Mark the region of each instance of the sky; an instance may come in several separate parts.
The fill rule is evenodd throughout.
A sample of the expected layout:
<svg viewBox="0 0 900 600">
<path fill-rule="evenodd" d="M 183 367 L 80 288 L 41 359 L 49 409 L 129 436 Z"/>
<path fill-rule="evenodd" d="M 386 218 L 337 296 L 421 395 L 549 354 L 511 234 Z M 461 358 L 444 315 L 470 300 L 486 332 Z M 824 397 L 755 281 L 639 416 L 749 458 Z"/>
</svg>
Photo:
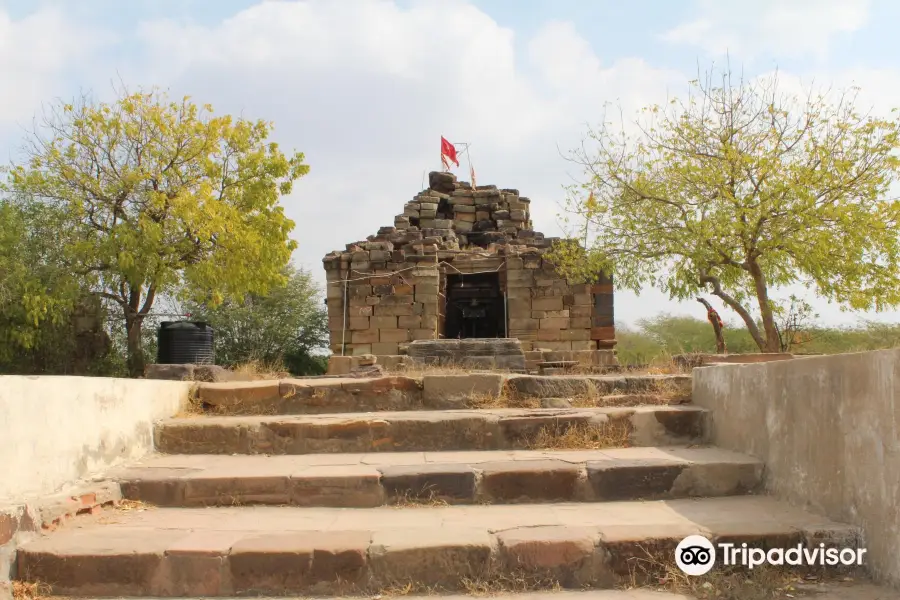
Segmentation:
<svg viewBox="0 0 900 600">
<path fill-rule="evenodd" d="M 788 85 L 860 86 L 860 103 L 884 115 L 900 100 L 900 49 L 894 41 L 900 3 L 885 0 L 449 0 L 85 0 L 78 1 L 0 0 L 0 162 L 17 159 L 23 135 L 45 103 L 90 92 L 100 99 L 112 99 L 115 85 L 160 86 L 176 97 L 186 95 L 221 112 L 274 121 L 274 138 L 286 150 L 303 151 L 311 170 L 282 201 L 288 216 L 295 220 L 296 262 L 324 282 L 321 258 L 330 251 L 378 232 L 423 188 L 423 174 L 439 167 L 439 137 L 469 144 L 479 183 L 514 189 L 531 198 L 534 227 L 549 236 L 562 235 L 558 219 L 565 186 L 583 175 L 564 155 L 579 145 L 590 126 L 600 123 L 608 103 L 630 116 L 639 108 L 687 92 L 688 81 L 713 65 L 729 64 L 750 78 L 777 71 Z M 695 302 L 675 303 L 656 290 L 645 290 L 639 295 L 620 290 L 616 297 L 616 319 L 627 324 L 663 312 L 704 318 L 704 309 Z M 863 318 L 898 322 L 900 311 L 869 315 L 841 312 L 839 307 L 806 293 L 824 324 L 851 324 Z M 735 320 L 735 313 L 716 304 L 725 320 Z M 797 290 L 777 290 L 777 299 Z"/>
</svg>

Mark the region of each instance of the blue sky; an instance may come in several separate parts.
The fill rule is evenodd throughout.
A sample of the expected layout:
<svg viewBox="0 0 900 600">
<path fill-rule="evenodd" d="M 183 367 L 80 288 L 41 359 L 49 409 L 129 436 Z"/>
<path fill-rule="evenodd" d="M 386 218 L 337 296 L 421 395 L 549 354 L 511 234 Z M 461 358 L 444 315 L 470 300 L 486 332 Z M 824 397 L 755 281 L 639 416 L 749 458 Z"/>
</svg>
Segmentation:
<svg viewBox="0 0 900 600">
<path fill-rule="evenodd" d="M 312 169 L 285 201 L 287 213 L 297 221 L 297 262 L 321 277 L 321 256 L 391 223 L 393 217 L 420 188 L 422 172 L 435 168 L 438 136 L 471 142 L 480 182 L 518 188 L 533 199 L 535 225 L 549 235 L 559 235 L 556 216 L 563 185 L 578 174 L 557 153 L 577 146 L 587 125 L 602 119 L 604 102 L 619 103 L 626 112 L 682 92 L 697 70 L 730 56 L 731 64 L 753 77 L 778 68 L 789 87 L 799 82 L 862 86 L 862 100 L 882 112 L 900 102 L 900 69 L 895 30 L 900 18 L 900 3 L 883 0 L 631 0 L 306 0 L 84 0 L 78 1 L 0 0 L 0 154 L 14 158 L 19 138 L 43 102 L 89 90 L 108 98 L 113 79 L 132 85 L 158 85 L 214 105 L 219 110 L 274 120 L 279 143 L 305 152 Z M 617 316 L 627 322 L 662 311 L 703 316 L 695 303 L 676 304 L 654 291 L 618 295 Z M 849 323 L 859 318 L 816 300 L 823 321 Z M 897 320 L 895 311 L 879 318 Z"/>
<path fill-rule="evenodd" d="M 610 0 L 475 0 L 471 3 L 496 20 L 499 25 L 511 28 L 524 39 L 531 36 L 548 21 L 560 20 L 574 23 L 579 34 L 589 41 L 597 53 L 611 60 L 629 56 L 643 56 L 658 65 L 679 68 L 697 59 L 697 51 L 688 47 L 678 47 L 659 39 L 661 34 L 694 15 L 702 15 L 702 10 L 688 0 L 640 0 L 629 2 Z M 165 18 L 209 26 L 219 22 L 259 3 L 253 0 L 91 0 L 76 2 L 61 0 L 0 0 L 0 6 L 14 19 L 33 13 L 38 6 L 58 6 L 77 22 L 103 25 L 124 34 L 142 21 Z M 892 68 L 897 64 L 898 52 L 889 42 L 893 38 L 900 15 L 900 4 L 886 0 L 869 2 L 847 2 L 867 6 L 866 26 L 856 31 L 837 35 L 830 40 L 828 60 L 823 63 L 830 69 L 848 68 L 861 65 L 871 68 Z M 808 59 L 793 59 L 770 52 L 764 60 L 788 70 L 809 65 Z M 396 5 L 408 7 L 422 0 L 397 0 Z M 814 6 L 814 2 L 794 2 L 788 0 L 784 3 Z"/>
</svg>

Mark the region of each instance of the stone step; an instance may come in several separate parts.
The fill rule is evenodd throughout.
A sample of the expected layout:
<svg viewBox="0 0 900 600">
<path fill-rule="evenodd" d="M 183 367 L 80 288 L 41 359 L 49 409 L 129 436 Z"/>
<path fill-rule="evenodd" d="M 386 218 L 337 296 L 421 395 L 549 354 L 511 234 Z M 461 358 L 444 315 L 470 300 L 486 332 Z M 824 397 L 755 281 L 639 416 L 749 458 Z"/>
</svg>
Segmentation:
<svg viewBox="0 0 900 600">
<path fill-rule="evenodd" d="M 506 383 L 509 395 L 520 398 L 571 397 L 591 397 L 618 394 L 630 394 L 667 392 L 677 396 L 690 396 L 692 384 L 692 376 L 687 374 L 661 375 L 555 375 L 551 376 L 533 375 L 513 375 L 508 377 Z"/>
<path fill-rule="evenodd" d="M 392 376 L 369 378 L 296 379 L 240 382 L 200 383 L 197 392 L 198 402 L 209 410 L 223 414 L 245 415 L 266 414 L 327 414 L 343 412 L 456 409 L 477 407 L 486 403 L 501 405 L 506 402 L 523 404 L 532 401 L 538 405 L 542 398 L 579 398 L 582 404 L 594 404 L 602 397 L 641 394 L 664 395 L 674 402 L 682 402 L 690 398 L 691 376 L 681 375 L 596 376 L 532 376 L 491 373 L 460 373 L 456 374 L 427 374 L 418 377 Z"/>
<path fill-rule="evenodd" d="M 663 591 L 658 584 L 641 588 L 534 591 L 519 592 L 515 591 L 499 592 L 494 591 L 495 584 L 484 591 L 476 589 L 474 594 L 404 595 L 404 600 L 473 600 L 473 597 L 489 597 L 493 600 L 696 600 L 697 596 L 687 596 L 681 593 Z M 815 600 L 900 600 L 900 592 L 890 588 L 852 581 L 840 582 L 810 582 L 792 582 L 795 593 L 785 595 L 784 598 L 813 596 Z M 361 600 L 356 596 L 335 597 L 335 600 Z M 256 600 L 275 600 L 272 596 L 257 596 Z M 183 600 L 201 600 L 197 596 Z"/>
<path fill-rule="evenodd" d="M 373 507 L 388 504 L 500 504 L 526 502 L 577 501 L 583 502 L 735 495 L 752 492 L 759 487 L 764 465 L 751 457 L 719 449 L 670 447 L 666 448 L 631 448 L 585 451 L 543 451 L 421 452 L 368 454 L 328 454 L 297 456 L 160 455 L 110 474 L 121 486 L 123 497 L 160 506 L 181 507 L 243 505 L 256 504 L 339 507 Z"/>
<path fill-rule="evenodd" d="M 77 527 L 68 527 L 23 545 L 18 552 L 19 579 L 51 585 L 52 593 L 75 596 L 203 596 L 331 594 L 358 592 L 375 593 L 411 586 L 412 590 L 428 587 L 450 590 L 468 589 L 504 579 L 518 578 L 546 585 L 612 587 L 630 582 L 637 560 L 648 567 L 651 575 L 672 564 L 676 545 L 688 535 L 701 534 L 719 543 L 747 543 L 750 547 L 830 546 L 859 548 L 861 533 L 851 526 L 836 523 L 767 497 L 747 496 L 666 501 L 523 505 L 353 509 L 277 507 L 189 508 L 154 508 L 142 511 L 108 512 L 81 517 Z"/>
<path fill-rule="evenodd" d="M 493 589 L 500 585 L 494 584 L 483 590 L 476 589 L 473 594 L 409 595 L 403 595 L 404 600 L 473 600 L 473 597 L 489 597 L 493 600 L 696 600 L 697 596 L 688 596 L 683 593 L 664 591 L 659 584 L 639 588 L 567 590 L 537 591 L 508 591 L 498 592 Z M 812 581 L 804 582 L 792 581 L 793 593 L 788 593 L 782 597 L 812 597 L 816 600 L 900 600 L 900 593 L 895 589 L 851 581 L 824 582 Z M 359 596 L 337 596 L 333 600 L 360 600 Z M 255 596 L 256 600 L 274 600 L 275 596 Z M 200 597 L 184 597 L 184 600 L 200 600 Z M 725 591 L 733 588 L 722 586 Z M 752 580 L 752 574 L 745 579 Z M 54 600 L 53 596 L 44 600 Z M 711 591 L 706 589 L 707 594 Z"/>
<path fill-rule="evenodd" d="M 688 405 L 622 408 L 548 409 L 503 409 L 351 413 L 332 415 L 173 418 L 162 421 L 155 428 L 156 448 L 163 454 L 296 454 L 419 451 L 524 449 L 601 449 L 605 447 L 690 445 L 704 443 L 707 432 L 707 413 L 705 409 Z"/>
</svg>

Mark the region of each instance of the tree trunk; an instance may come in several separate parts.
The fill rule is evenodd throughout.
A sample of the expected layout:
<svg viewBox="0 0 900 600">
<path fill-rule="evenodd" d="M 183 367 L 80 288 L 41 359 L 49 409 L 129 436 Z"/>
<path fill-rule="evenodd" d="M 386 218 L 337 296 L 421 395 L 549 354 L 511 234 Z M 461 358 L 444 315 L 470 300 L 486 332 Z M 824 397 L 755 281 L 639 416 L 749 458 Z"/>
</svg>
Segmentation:
<svg viewBox="0 0 900 600">
<path fill-rule="evenodd" d="M 765 345 L 760 349 L 765 353 L 776 353 L 780 351 L 781 341 L 777 329 L 772 309 L 769 302 L 765 277 L 755 260 L 749 263 L 751 276 L 753 279 L 761 316 L 765 333 Z"/>
<path fill-rule="evenodd" d="M 730 307 L 737 312 L 744 322 L 751 336 L 761 351 L 764 351 L 766 343 L 758 329 L 757 325 L 747 310 L 736 300 L 731 296 L 722 290 L 720 282 L 717 277 L 704 274 L 699 277 L 702 284 L 713 286 L 713 294 L 721 299 Z"/>
<path fill-rule="evenodd" d="M 143 316 L 139 315 L 130 315 L 126 314 L 127 348 L 127 366 L 129 376 L 135 378 L 144 376 L 145 364 L 142 343 L 142 330 Z"/>
<path fill-rule="evenodd" d="M 717 320 L 713 320 L 712 324 L 714 331 L 716 342 L 716 350 L 717 354 L 725 354 L 727 350 L 723 334 L 722 328 Z"/>
</svg>

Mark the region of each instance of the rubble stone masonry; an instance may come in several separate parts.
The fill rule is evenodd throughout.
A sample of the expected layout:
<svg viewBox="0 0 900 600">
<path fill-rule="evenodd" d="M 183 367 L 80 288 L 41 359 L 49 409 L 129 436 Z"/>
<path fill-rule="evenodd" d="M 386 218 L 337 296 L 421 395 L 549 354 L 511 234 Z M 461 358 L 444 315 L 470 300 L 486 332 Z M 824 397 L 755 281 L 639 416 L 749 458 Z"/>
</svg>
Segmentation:
<svg viewBox="0 0 900 600">
<path fill-rule="evenodd" d="M 493 185 L 473 187 L 450 173 L 431 172 L 428 187 L 404 205 L 403 213 L 395 217 L 393 226 L 382 227 L 366 240 L 347 244 L 345 250 L 330 252 L 323 260 L 327 276 L 327 300 L 331 348 L 334 353 L 352 355 L 398 355 L 410 341 L 444 338 L 447 275 L 496 272 L 505 298 L 506 325 L 501 334 L 521 341 L 523 349 L 580 352 L 612 349 L 615 344 L 612 279 L 601 276 L 592 284 L 573 284 L 560 275 L 543 255 L 555 240 L 533 230 L 530 218 L 530 200 L 514 189 L 500 189 Z"/>
</svg>

